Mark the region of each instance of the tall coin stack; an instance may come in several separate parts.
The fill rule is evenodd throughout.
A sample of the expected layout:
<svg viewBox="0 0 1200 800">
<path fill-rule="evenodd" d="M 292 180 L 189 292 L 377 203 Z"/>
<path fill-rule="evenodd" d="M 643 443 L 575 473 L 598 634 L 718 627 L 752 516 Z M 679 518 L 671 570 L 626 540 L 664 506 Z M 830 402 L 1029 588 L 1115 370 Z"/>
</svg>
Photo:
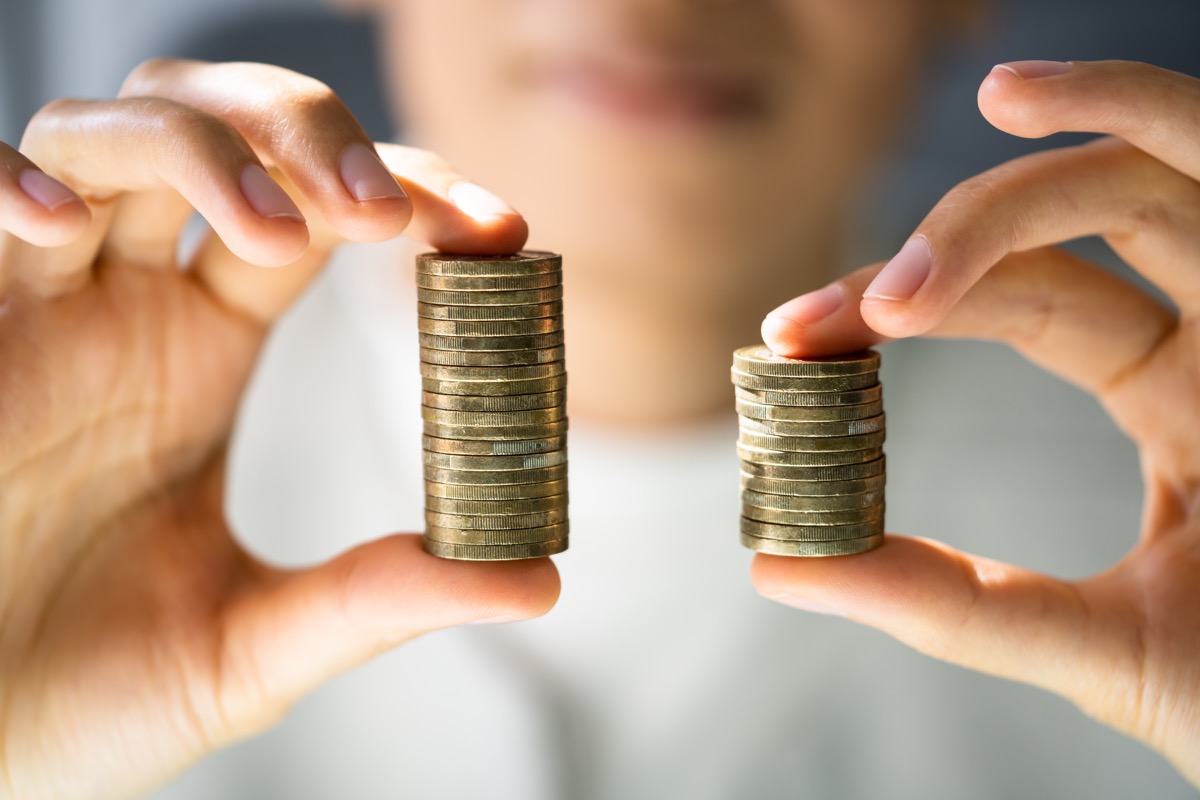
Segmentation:
<svg viewBox="0 0 1200 800">
<path fill-rule="evenodd" d="M 874 350 L 834 357 L 801 360 L 776 356 L 762 344 L 735 350 L 732 372 L 739 423 L 738 455 L 741 460 L 741 541 L 746 547 L 760 552 L 791 556 L 832 556 L 864 552 L 883 544 L 885 463 L 882 447 L 886 435 L 881 386 L 878 380 L 879 355 Z"/>
<path fill-rule="evenodd" d="M 539 252 L 522 252 L 514 255 L 482 256 L 429 253 L 417 257 L 418 313 L 422 383 L 423 449 L 426 500 L 424 549 L 438 557 L 463 560 L 507 560 L 541 557 L 563 552 L 568 545 L 566 374 L 562 310 L 561 256 Z"/>
</svg>

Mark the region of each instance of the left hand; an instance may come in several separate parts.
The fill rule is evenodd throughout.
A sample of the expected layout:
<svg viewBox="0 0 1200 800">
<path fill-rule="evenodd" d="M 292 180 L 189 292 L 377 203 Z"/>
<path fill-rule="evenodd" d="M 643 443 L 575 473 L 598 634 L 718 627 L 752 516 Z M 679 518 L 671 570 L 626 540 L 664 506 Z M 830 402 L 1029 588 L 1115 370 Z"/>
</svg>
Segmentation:
<svg viewBox="0 0 1200 800">
<path fill-rule="evenodd" d="M 765 596 L 801 607 L 824 607 L 884 631 L 923 652 L 971 668 L 1041 686 L 1074 701 L 1083 711 L 1161 751 L 1193 784 L 1200 785 L 1200 134 L 1200 80 L 1141 64 L 1122 62 L 1019 62 L 994 68 L 979 90 L 979 106 L 992 125 L 1019 136 L 1041 137 L 1063 130 L 1111 134 L 1094 142 L 1017 159 L 959 185 L 934 208 L 894 260 L 867 268 L 770 312 L 763 326 L 764 340 L 778 353 L 796 356 L 853 350 L 891 338 L 922 334 L 1006 341 L 1037 364 L 1093 393 L 1139 448 L 1146 485 L 1141 537 L 1120 564 L 1080 582 L 1062 580 L 960 552 L 929 540 L 890 536 L 882 548 L 856 557 L 813 560 L 757 555 L 752 568 L 753 584 Z M 1051 246 L 1076 237 L 1096 234 L 1179 305 L 1178 313 L 1118 277 Z"/>
</svg>

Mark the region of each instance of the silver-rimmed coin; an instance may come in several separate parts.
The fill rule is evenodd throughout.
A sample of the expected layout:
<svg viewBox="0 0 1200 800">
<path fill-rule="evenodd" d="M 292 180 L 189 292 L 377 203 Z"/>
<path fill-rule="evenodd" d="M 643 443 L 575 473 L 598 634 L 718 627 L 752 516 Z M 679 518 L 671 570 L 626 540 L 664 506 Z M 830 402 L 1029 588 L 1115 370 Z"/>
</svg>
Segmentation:
<svg viewBox="0 0 1200 800">
<path fill-rule="evenodd" d="M 743 516 L 740 525 L 741 533 L 755 537 L 791 541 L 836 541 L 883 534 L 882 521 L 876 520 L 868 522 L 838 525 L 798 525 L 776 524 L 756 520 Z"/>
<path fill-rule="evenodd" d="M 532 394 L 564 390 L 568 379 L 564 373 L 548 377 L 524 380 L 441 380 L 434 378 L 422 377 L 422 391 L 440 394 L 481 395 L 509 395 Z"/>
<path fill-rule="evenodd" d="M 454 514 L 426 510 L 425 517 L 431 538 L 444 540 L 431 531 L 438 529 L 451 529 L 465 532 L 474 531 L 515 531 L 551 527 L 556 527 L 566 522 L 566 508 L 559 508 L 521 514 L 473 515 Z M 567 531 L 560 529 L 549 535 L 545 535 L 545 539 L 559 538 Z M 511 540 L 505 543 L 517 543 L 521 539 Z M 529 539 L 526 541 L 536 541 L 542 539 Z"/>
<path fill-rule="evenodd" d="M 751 472 L 755 466 L 762 465 L 805 467 L 826 467 L 857 464 L 878 460 L 882 455 L 882 448 L 877 448 L 855 451 L 834 451 L 830 452 L 812 451 L 790 451 L 772 450 L 749 446 L 739 443 L 737 447 L 738 456 L 744 461 L 743 471 Z"/>
<path fill-rule="evenodd" d="M 442 453 L 425 450 L 423 454 L 423 464 L 446 469 L 473 471 L 497 471 L 551 467 L 567 463 L 567 450 L 561 450 L 544 453 L 536 453 L 524 455 L 466 455 Z"/>
<path fill-rule="evenodd" d="M 489 426 L 534 425 L 559 421 L 566 418 L 566 410 L 563 405 L 548 408 L 519 411 L 484 412 L 451 410 L 422 407 L 422 418 L 427 421 L 448 425 L 484 425 Z"/>
<path fill-rule="evenodd" d="M 790 377 L 755 375 L 731 368 L 731 376 L 733 384 L 740 388 L 760 391 L 814 393 L 843 392 L 864 389 L 878 384 L 878 373 L 872 372 L 855 375 L 816 377 Z"/>
<path fill-rule="evenodd" d="M 434 541 L 427 538 L 422 542 L 426 552 L 438 557 L 455 560 L 484 561 L 519 560 L 551 556 L 565 551 L 569 545 L 568 536 L 558 540 L 545 542 L 511 545 L 466 545 Z"/>
<path fill-rule="evenodd" d="M 560 271 L 562 267 L 562 257 L 556 254 L 539 251 L 522 251 L 515 254 L 499 255 L 446 254 L 431 252 L 420 254 L 416 257 L 416 268 L 418 273 L 433 275 L 464 276 L 508 276 L 541 274 Z"/>
<path fill-rule="evenodd" d="M 564 405 L 566 398 L 566 391 L 536 393 L 524 395 L 475 396 L 463 395 L 445 395 L 429 392 L 422 392 L 422 404 L 427 407 L 447 410 L 500 412 L 505 411 L 523 411 Z"/>
<path fill-rule="evenodd" d="M 523 455 L 558 451 L 566 448 L 567 436 L 560 435 L 541 438 L 509 440 L 445 439 L 423 435 L 423 448 L 431 452 L 464 455 Z"/>
<path fill-rule="evenodd" d="M 418 333 L 419 343 L 422 347 L 438 350 L 485 351 L 537 350 L 561 346 L 564 342 L 564 335 L 562 329 L 551 333 L 521 336 L 454 336 L 425 333 Z M 430 360 L 423 356 L 422 360 Z"/>
<path fill-rule="evenodd" d="M 786 421 L 776 420 L 759 420 L 746 417 L 741 418 L 739 426 L 742 431 L 768 435 L 775 435 L 791 437 L 852 437 L 885 431 L 885 415 L 881 414 L 869 418 L 830 422 Z"/>
<path fill-rule="evenodd" d="M 885 475 L 886 461 L 882 454 L 882 450 L 878 450 L 872 455 L 865 454 L 861 462 L 830 465 L 773 463 L 762 463 L 745 459 L 741 463 L 741 469 L 744 474 L 754 477 L 778 480 L 816 482 L 858 480 Z M 776 454 L 786 458 L 794 454 Z M 757 451 L 754 456 L 759 457 Z"/>
<path fill-rule="evenodd" d="M 533 469 L 491 470 L 467 470 L 445 469 L 427 465 L 423 466 L 423 474 L 426 480 L 438 483 L 451 483 L 475 485 L 487 485 L 541 483 L 561 480 L 567 477 L 567 465 L 562 465 Z"/>
<path fill-rule="evenodd" d="M 842 355 L 800 359 L 787 358 L 775 354 L 765 345 L 760 344 L 740 348 L 734 352 L 734 368 L 745 373 L 768 376 L 803 377 L 818 377 L 862 374 L 877 371 L 880 361 L 878 352 L 871 350 Z"/>
<path fill-rule="evenodd" d="M 736 403 L 737 413 L 742 417 L 764 421 L 821 422 L 831 422 L 846 421 L 869 418 L 883 413 L 883 402 L 867 403 L 844 406 L 786 406 L 770 405 L 738 399 Z"/>
<path fill-rule="evenodd" d="M 491 484 L 487 485 L 448 483 L 428 481 L 424 484 L 427 497 L 440 497 L 448 499 L 502 501 L 528 499 L 566 494 L 568 491 L 567 480 L 558 480 L 524 484 Z"/>
<path fill-rule="evenodd" d="M 547 273 L 528 275 L 483 276 L 446 276 L 417 273 L 416 281 L 418 288 L 445 291 L 521 291 L 541 289 L 561 284 L 561 272 L 555 271 Z"/>
<path fill-rule="evenodd" d="M 886 476 L 881 472 L 871 477 L 839 480 L 805 479 L 785 479 L 756 476 L 743 471 L 740 478 L 742 489 L 747 492 L 796 498 L 843 496 L 854 496 L 882 494 L 886 483 Z M 841 469 L 839 468 L 776 468 L 781 469 Z"/>
<path fill-rule="evenodd" d="M 563 295 L 562 285 L 557 285 L 539 289 L 508 291 L 448 291 L 418 288 L 417 292 L 418 302 L 434 305 L 465 306 L 527 306 L 560 301 Z"/>
<path fill-rule="evenodd" d="M 548 363 L 565 360 L 565 348 L 561 345 L 537 349 L 488 351 L 443 350 L 421 346 L 420 357 L 422 363 L 452 366 L 505 366 Z"/>
<path fill-rule="evenodd" d="M 744 546 L 754 551 L 772 555 L 807 557 L 822 557 L 852 555 L 876 549 L 884 544 L 885 538 L 882 533 L 861 538 L 831 541 L 792 541 L 757 537 L 742 533 L 741 541 Z"/>
<path fill-rule="evenodd" d="M 527 380 L 565 374 L 565 360 L 539 364 L 500 366 L 439 365 L 423 363 L 420 366 L 421 376 L 442 380 Z"/>
<path fill-rule="evenodd" d="M 868 450 L 880 448 L 886 439 L 886 431 L 882 431 L 854 436 L 840 436 L 818 437 L 770 435 L 756 433 L 742 428 L 739 433 L 739 442 L 748 447 L 777 451 L 796 452 L 835 452 Z"/>
<path fill-rule="evenodd" d="M 418 332 L 445 336 L 482 337 L 507 337 L 540 335 L 562 330 L 563 326 L 562 314 L 557 316 L 528 319 L 474 319 L 470 320 L 418 318 Z"/>
<path fill-rule="evenodd" d="M 735 395 L 737 399 L 765 405 L 809 407 L 829 407 L 855 405 L 879 402 L 882 398 L 882 384 L 877 384 L 868 388 L 849 391 L 815 392 L 782 392 L 746 389 L 735 386 Z"/>
<path fill-rule="evenodd" d="M 561 494 L 544 497 L 523 499 L 495 500 L 464 500 L 431 496 L 426 496 L 425 503 L 426 510 L 440 513 L 472 515 L 523 514 L 568 508 L 569 494 Z"/>
<path fill-rule="evenodd" d="M 884 503 L 884 492 L 880 490 L 848 494 L 814 495 L 796 496 L 792 495 L 764 493 L 744 489 L 741 496 L 744 507 L 754 507 L 797 512 L 831 512 L 866 508 Z"/>
<path fill-rule="evenodd" d="M 743 504 L 742 511 L 743 517 L 780 526 L 813 529 L 832 526 L 837 527 L 850 527 L 854 525 L 881 522 L 884 514 L 884 508 L 881 502 L 874 505 L 861 508 L 839 510 L 805 511 L 784 510 Z M 796 538 L 817 538 L 801 536 L 797 533 Z"/>
<path fill-rule="evenodd" d="M 543 318 L 561 315 L 563 310 L 562 302 L 559 300 L 546 303 L 518 305 L 444 305 L 418 302 L 418 317 L 439 320 L 510 320 Z"/>
<path fill-rule="evenodd" d="M 564 435 L 568 428 L 568 419 L 539 425 L 488 426 L 446 425 L 426 421 L 423 425 L 424 433 L 432 437 L 446 439 L 514 440 L 541 439 Z"/>
</svg>

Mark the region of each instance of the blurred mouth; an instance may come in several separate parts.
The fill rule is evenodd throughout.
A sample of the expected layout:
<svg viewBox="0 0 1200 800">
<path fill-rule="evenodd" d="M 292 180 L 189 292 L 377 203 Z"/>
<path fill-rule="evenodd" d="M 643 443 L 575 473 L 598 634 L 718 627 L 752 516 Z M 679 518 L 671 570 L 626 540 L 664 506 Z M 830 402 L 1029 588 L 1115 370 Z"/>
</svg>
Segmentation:
<svg viewBox="0 0 1200 800">
<path fill-rule="evenodd" d="M 532 75 L 534 86 L 552 98 L 570 105 L 594 118 L 620 125 L 669 132 L 703 131 L 756 122 L 765 118 L 770 111 L 765 79 L 749 70 L 694 60 L 642 60 L 588 57 L 576 57 L 549 64 Z"/>
</svg>

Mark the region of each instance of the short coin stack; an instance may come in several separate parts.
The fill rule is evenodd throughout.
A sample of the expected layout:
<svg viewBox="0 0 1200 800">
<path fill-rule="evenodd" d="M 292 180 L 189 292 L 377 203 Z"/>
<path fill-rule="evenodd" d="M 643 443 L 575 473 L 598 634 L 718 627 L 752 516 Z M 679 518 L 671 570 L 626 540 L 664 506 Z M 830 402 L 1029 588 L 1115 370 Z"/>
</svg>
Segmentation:
<svg viewBox="0 0 1200 800">
<path fill-rule="evenodd" d="M 879 353 L 868 351 L 836 357 L 799 360 L 776 356 L 763 344 L 735 350 L 732 371 L 740 429 L 737 451 L 741 460 L 742 503 L 741 542 L 750 549 L 778 555 L 799 556 L 846 555 L 870 550 L 883 544 L 885 464 L 882 447 L 885 438 L 882 387 L 878 380 Z"/>
<path fill-rule="evenodd" d="M 568 549 L 565 371 L 560 255 L 524 251 L 515 255 L 483 256 L 428 253 L 417 257 L 418 317 L 423 398 L 426 551 L 441 557 L 464 560 L 509 560 L 548 556 Z"/>
</svg>

